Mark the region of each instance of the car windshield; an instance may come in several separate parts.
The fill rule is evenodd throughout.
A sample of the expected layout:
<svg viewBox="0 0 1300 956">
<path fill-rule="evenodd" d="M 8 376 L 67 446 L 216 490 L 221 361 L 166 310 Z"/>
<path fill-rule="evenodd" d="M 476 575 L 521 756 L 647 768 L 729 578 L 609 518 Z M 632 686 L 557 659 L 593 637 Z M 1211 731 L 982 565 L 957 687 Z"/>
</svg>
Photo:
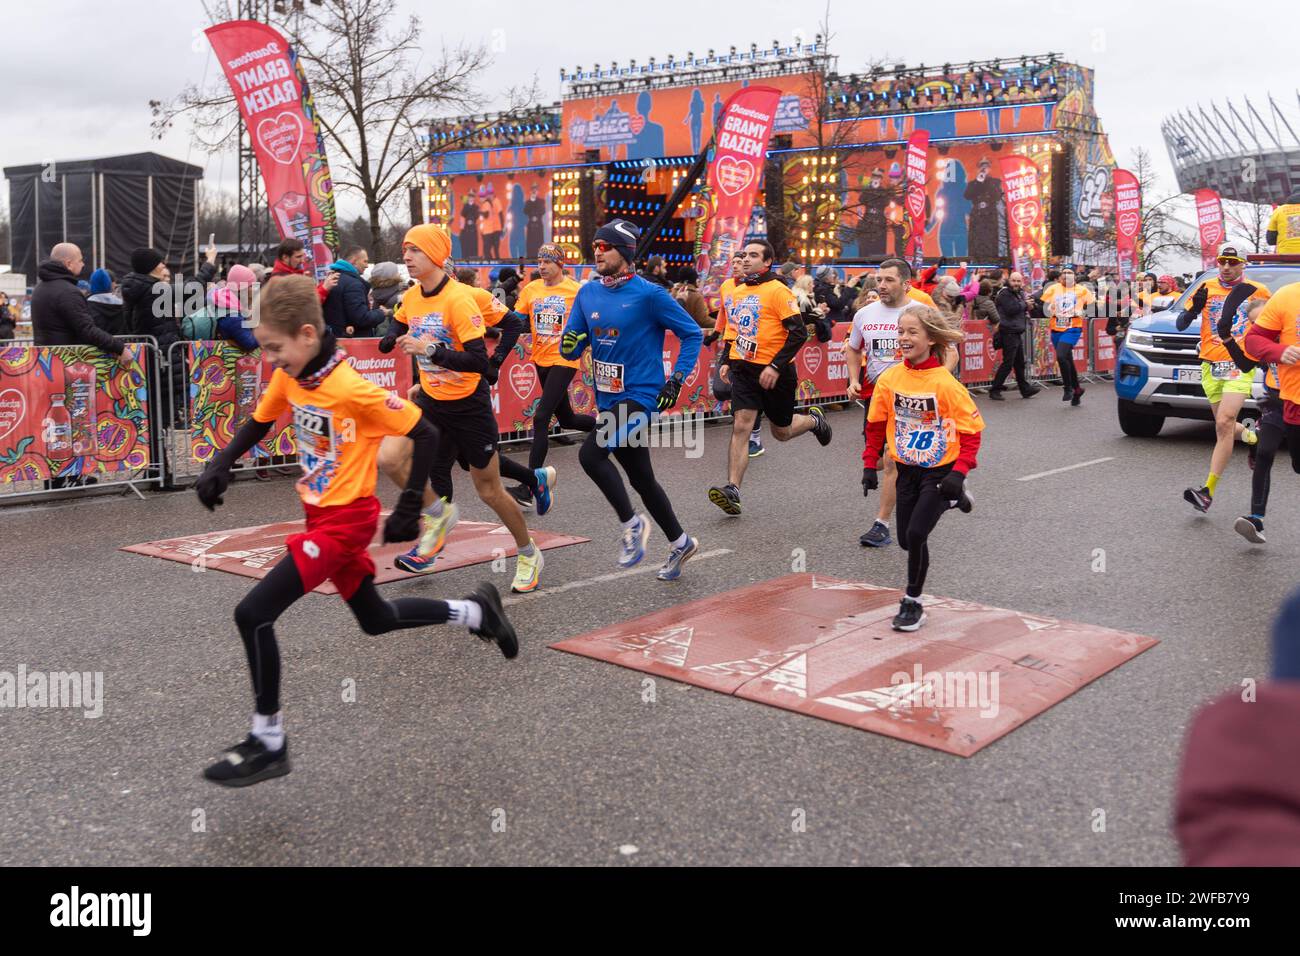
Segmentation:
<svg viewBox="0 0 1300 956">
<path fill-rule="evenodd" d="M 1248 264 L 1244 272 L 1244 280 L 1264 285 L 1271 292 L 1277 292 L 1282 286 L 1300 281 L 1300 269 L 1293 265 L 1287 266 L 1262 264 L 1258 265 Z M 1197 278 L 1179 298 L 1169 307 L 1171 311 L 1182 310 L 1197 288 L 1205 281 L 1217 274 L 1214 270 Z"/>
</svg>

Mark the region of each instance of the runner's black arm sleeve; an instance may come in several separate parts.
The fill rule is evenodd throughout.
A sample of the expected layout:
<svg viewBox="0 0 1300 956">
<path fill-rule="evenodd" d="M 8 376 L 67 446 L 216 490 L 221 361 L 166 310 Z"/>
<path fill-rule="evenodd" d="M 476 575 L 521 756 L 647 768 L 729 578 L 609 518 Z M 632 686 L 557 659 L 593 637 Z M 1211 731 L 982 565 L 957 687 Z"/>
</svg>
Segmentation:
<svg viewBox="0 0 1300 956">
<path fill-rule="evenodd" d="M 807 330 L 801 314 L 782 321 L 787 331 L 786 342 L 777 353 L 769 364 L 781 371 L 792 361 L 799 349 L 807 340 Z"/>
<path fill-rule="evenodd" d="M 394 349 L 397 339 L 401 336 L 409 333 L 409 326 L 394 317 L 389 332 L 378 342 L 378 348 L 380 352 L 386 354 L 390 352 Z"/>
<path fill-rule="evenodd" d="M 464 346 L 464 351 L 455 351 L 439 344 L 432 359 L 436 364 L 451 370 L 470 373 L 485 374 L 489 367 L 489 358 L 483 338 L 470 339 Z"/>
<path fill-rule="evenodd" d="M 520 312 L 509 312 L 496 327 L 501 334 L 490 361 L 493 365 L 500 366 L 514 347 L 518 339 L 526 329 L 526 319 Z"/>
<path fill-rule="evenodd" d="M 1240 345 L 1232 336 L 1233 318 L 1243 303 L 1256 293 L 1257 287 L 1249 283 L 1243 282 L 1233 289 L 1225 299 L 1215 332 L 1223 342 L 1227 351 L 1239 369 L 1245 372 L 1253 371 L 1257 367 L 1257 363 L 1247 357 Z"/>
<path fill-rule="evenodd" d="M 250 416 L 227 446 L 213 458 L 208 468 L 231 469 L 236 461 L 252 448 L 268 434 L 274 422 L 261 422 Z"/>
<path fill-rule="evenodd" d="M 413 428 L 405 435 L 413 441 L 413 447 L 410 473 L 404 492 L 413 492 L 422 496 L 424 488 L 429 480 L 429 475 L 434 462 L 437 443 L 437 432 L 422 416 Z"/>
</svg>

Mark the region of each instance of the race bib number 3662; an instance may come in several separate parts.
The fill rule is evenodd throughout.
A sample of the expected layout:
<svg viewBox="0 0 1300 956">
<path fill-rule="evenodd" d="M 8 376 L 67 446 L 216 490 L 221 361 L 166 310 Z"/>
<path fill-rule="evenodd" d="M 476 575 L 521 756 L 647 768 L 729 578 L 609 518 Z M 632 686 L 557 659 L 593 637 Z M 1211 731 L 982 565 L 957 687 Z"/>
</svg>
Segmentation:
<svg viewBox="0 0 1300 956">
<path fill-rule="evenodd" d="M 947 454 L 949 443 L 946 423 L 939 415 L 937 409 L 937 399 L 935 395 L 916 395 L 894 394 L 894 446 L 898 458 L 906 464 L 924 467 L 934 467 L 940 464 Z"/>
</svg>

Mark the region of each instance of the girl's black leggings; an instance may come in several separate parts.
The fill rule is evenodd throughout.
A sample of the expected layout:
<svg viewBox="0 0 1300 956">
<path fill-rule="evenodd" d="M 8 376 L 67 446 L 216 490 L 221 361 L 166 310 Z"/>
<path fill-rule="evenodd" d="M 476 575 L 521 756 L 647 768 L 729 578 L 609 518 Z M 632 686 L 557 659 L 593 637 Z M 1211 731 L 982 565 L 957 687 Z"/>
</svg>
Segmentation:
<svg viewBox="0 0 1300 956">
<path fill-rule="evenodd" d="M 292 556 L 286 555 L 273 568 L 239 603 L 234 615 L 248 658 L 258 714 L 271 715 L 280 711 L 281 661 L 274 630 L 274 622 L 304 594 L 303 585 Z M 393 630 L 441 624 L 448 620 L 449 610 L 446 601 L 420 598 L 399 598 L 390 602 L 380 596 L 371 577 L 366 577 L 356 592 L 347 602 L 363 631 L 369 635 L 379 635 Z"/>
<path fill-rule="evenodd" d="M 951 465 L 929 468 L 897 463 L 897 494 L 896 517 L 898 542 L 908 553 L 908 579 L 906 595 L 918 599 L 922 593 L 929 565 L 928 538 L 942 514 L 950 507 L 939 491 L 939 485 L 951 469 Z"/>
</svg>

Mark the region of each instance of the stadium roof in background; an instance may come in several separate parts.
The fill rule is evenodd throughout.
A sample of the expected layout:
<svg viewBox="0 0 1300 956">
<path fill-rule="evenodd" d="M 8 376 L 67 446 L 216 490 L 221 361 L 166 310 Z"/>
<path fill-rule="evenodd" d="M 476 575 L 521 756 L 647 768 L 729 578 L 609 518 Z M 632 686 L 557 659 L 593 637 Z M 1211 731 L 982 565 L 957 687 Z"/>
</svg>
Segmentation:
<svg viewBox="0 0 1300 956">
<path fill-rule="evenodd" d="M 1164 119 L 1161 129 L 1181 192 L 1191 192 L 1201 188 L 1214 188 L 1225 199 L 1267 205 L 1279 205 L 1300 186 L 1300 113 L 1285 111 L 1270 95 L 1263 111 L 1244 96 L 1239 105 L 1228 99 L 1221 108 L 1217 103 L 1188 107 Z"/>
</svg>

